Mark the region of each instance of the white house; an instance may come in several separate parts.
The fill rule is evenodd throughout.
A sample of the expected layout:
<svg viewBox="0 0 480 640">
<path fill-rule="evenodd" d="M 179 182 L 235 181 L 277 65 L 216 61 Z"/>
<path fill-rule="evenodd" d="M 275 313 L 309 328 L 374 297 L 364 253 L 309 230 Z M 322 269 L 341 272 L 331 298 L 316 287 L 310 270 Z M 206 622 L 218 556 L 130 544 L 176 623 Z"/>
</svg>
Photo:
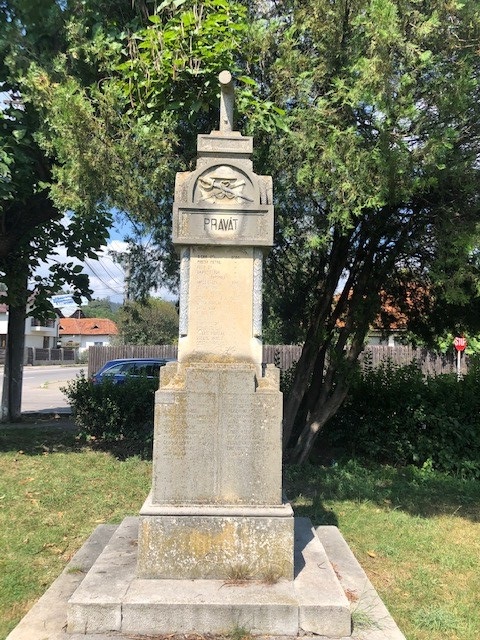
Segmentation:
<svg viewBox="0 0 480 640">
<path fill-rule="evenodd" d="M 59 321 L 57 316 L 55 319 L 41 320 L 31 317 L 27 317 L 25 323 L 25 347 L 46 348 L 56 348 L 58 339 L 58 327 Z M 8 305 L 4 304 L 0 304 L 0 348 L 5 348 L 6 344 L 8 325 Z"/>
<path fill-rule="evenodd" d="M 79 348 L 81 352 L 91 346 L 109 346 L 113 337 L 118 335 L 118 329 L 116 325 L 112 320 L 103 318 L 61 318 L 59 322 L 59 338 L 62 347 L 72 347 Z"/>
</svg>

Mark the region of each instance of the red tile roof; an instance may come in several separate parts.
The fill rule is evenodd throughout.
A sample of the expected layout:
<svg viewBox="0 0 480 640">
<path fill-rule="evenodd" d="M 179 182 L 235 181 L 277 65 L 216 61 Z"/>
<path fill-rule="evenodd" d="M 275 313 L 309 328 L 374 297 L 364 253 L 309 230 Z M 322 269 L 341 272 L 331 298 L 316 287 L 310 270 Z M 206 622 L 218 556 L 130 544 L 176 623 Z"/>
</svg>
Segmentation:
<svg viewBox="0 0 480 640">
<path fill-rule="evenodd" d="M 118 329 L 115 323 L 111 319 L 97 318 L 61 318 L 59 322 L 59 333 L 61 336 L 70 335 L 118 335 Z"/>
</svg>

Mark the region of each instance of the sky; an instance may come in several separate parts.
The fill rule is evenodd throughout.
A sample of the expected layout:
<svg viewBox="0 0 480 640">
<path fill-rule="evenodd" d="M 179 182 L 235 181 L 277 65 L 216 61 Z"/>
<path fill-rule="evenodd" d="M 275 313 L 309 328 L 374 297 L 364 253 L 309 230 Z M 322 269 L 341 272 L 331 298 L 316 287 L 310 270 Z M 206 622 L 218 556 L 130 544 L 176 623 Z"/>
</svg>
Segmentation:
<svg viewBox="0 0 480 640">
<path fill-rule="evenodd" d="M 89 275 L 90 281 L 90 287 L 93 291 L 93 298 L 108 298 L 112 301 L 122 303 L 124 298 L 124 284 L 125 274 L 122 266 L 115 262 L 109 253 L 113 251 L 122 253 L 126 250 L 127 246 L 123 239 L 128 234 L 128 228 L 126 225 L 116 222 L 110 230 L 109 239 L 108 243 L 101 248 L 98 261 L 87 258 L 84 262 L 84 271 Z"/>
<path fill-rule="evenodd" d="M 123 268 L 112 259 L 110 251 L 122 252 L 126 250 L 127 246 L 123 239 L 128 234 L 128 227 L 118 221 L 111 228 L 108 243 L 100 248 L 98 260 L 87 258 L 83 262 L 70 258 L 67 260 L 84 266 L 84 273 L 89 276 L 90 286 L 93 292 L 92 298 L 96 299 L 103 298 L 109 298 L 112 302 L 123 303 L 124 299 L 124 288 L 125 274 Z M 65 250 L 60 247 L 56 256 L 42 265 L 35 273 L 46 276 L 48 269 L 48 265 L 53 261 L 67 261 Z M 152 292 L 153 296 L 172 300 L 172 294 L 161 288 L 158 292 Z M 65 224 L 69 220 L 65 218 Z"/>
</svg>

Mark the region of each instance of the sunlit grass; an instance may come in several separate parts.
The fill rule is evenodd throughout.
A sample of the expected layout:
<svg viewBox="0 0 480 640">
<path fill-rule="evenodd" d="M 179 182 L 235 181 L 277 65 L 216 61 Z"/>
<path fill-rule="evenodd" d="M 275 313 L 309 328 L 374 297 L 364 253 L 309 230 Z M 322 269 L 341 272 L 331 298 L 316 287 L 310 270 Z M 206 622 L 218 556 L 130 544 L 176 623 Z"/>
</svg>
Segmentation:
<svg viewBox="0 0 480 640">
<path fill-rule="evenodd" d="M 480 488 L 477 482 L 465 482 L 444 475 L 412 468 L 375 467 L 370 469 L 351 463 L 330 468 L 315 467 L 287 469 L 287 485 L 296 513 L 311 517 L 315 524 L 337 524 L 339 528 L 408 640 L 477 640 L 480 636 L 480 614 L 475 596 L 480 592 Z"/>
<path fill-rule="evenodd" d="M 58 429 L 50 430 L 42 443 L 37 442 L 40 434 L 32 429 L 0 429 L 0 638 L 4 638 L 35 601 L 52 582 L 99 523 L 119 523 L 126 515 L 137 514 L 149 490 L 151 464 L 134 457 L 121 462 L 108 453 L 77 449 L 71 434 L 64 434 Z"/>
<path fill-rule="evenodd" d="M 286 489 L 297 514 L 309 516 L 315 525 L 334 524 L 338 526 L 408 640 L 477 640 L 480 636 L 480 615 L 476 599 L 480 589 L 480 488 L 478 483 L 456 480 L 443 475 L 411 468 L 399 469 L 378 466 L 370 469 L 351 463 L 330 467 L 286 468 Z M 119 460 L 109 453 L 84 449 L 77 445 L 72 431 L 37 426 L 29 428 L 0 428 L 0 638 L 4 638 L 58 574 L 99 523 L 119 523 L 126 515 L 137 514 L 150 488 L 151 464 L 138 458 Z M 368 625 L 368 620 L 359 620 L 357 625 Z"/>
</svg>

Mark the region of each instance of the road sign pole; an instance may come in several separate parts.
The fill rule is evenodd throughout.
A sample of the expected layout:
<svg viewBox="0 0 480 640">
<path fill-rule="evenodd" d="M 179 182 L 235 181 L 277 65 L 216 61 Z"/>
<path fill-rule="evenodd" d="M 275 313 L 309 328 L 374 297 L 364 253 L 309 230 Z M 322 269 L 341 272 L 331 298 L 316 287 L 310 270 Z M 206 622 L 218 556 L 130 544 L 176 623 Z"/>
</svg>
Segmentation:
<svg viewBox="0 0 480 640">
<path fill-rule="evenodd" d="M 458 336 L 454 338 L 454 346 L 457 351 L 457 380 L 460 380 L 461 376 L 461 353 L 466 349 L 467 345 L 467 339 L 463 336 Z"/>
</svg>

